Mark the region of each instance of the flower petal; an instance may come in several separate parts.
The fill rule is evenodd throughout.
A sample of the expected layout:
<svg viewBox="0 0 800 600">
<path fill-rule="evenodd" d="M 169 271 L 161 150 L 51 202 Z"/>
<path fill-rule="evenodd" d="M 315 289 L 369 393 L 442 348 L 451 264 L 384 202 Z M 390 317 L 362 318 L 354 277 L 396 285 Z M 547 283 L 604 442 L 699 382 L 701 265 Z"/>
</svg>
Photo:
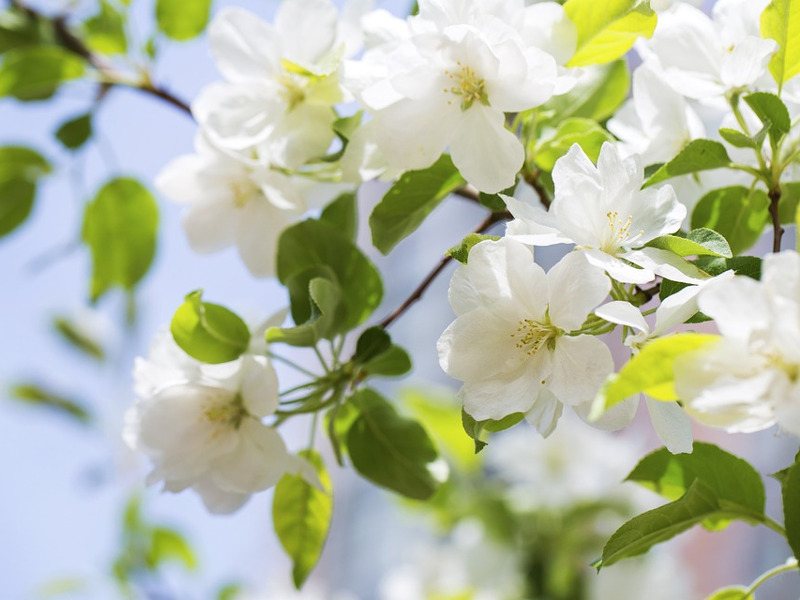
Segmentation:
<svg viewBox="0 0 800 600">
<path fill-rule="evenodd" d="M 578 251 L 569 253 L 550 269 L 547 275 L 549 290 L 549 313 L 552 324 L 567 331 L 572 331 L 580 328 L 590 312 L 606 299 L 611 287 L 611 283 L 604 273 L 589 264 L 584 253 Z"/>
<path fill-rule="evenodd" d="M 581 335 L 576 337 L 562 336 L 557 339 L 552 354 L 552 372 L 546 382 L 546 386 L 561 402 L 574 406 L 592 401 L 608 376 L 614 371 L 614 363 L 608 346 L 598 338 L 587 335 Z"/>
<path fill-rule="evenodd" d="M 659 438 L 672 454 L 691 453 L 693 446 L 693 438 L 690 418 L 682 408 L 675 402 L 662 402 L 649 398 L 645 399 L 653 426 Z"/>
</svg>

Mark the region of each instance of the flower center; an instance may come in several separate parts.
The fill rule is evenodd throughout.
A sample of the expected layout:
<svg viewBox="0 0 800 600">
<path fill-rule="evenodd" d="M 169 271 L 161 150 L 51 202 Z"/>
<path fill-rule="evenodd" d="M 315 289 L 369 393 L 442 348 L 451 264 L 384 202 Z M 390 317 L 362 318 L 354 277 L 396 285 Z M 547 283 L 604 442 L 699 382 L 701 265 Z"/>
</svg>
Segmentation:
<svg viewBox="0 0 800 600">
<path fill-rule="evenodd" d="M 544 323 L 530 319 L 520 319 L 515 333 L 509 335 L 515 342 L 515 347 L 525 352 L 528 356 L 532 356 L 538 352 L 543 346 L 554 340 L 560 334 L 560 330 L 548 322 Z"/>
<path fill-rule="evenodd" d="M 287 73 L 278 78 L 282 86 L 280 92 L 282 98 L 288 105 L 290 111 L 304 101 L 306 94 L 306 82 L 303 77 L 292 73 Z"/>
<path fill-rule="evenodd" d="M 236 394 L 234 397 L 226 402 L 215 402 L 209 405 L 203 413 L 207 420 L 213 424 L 220 426 L 238 428 L 243 418 L 248 414 L 244 406 L 243 401 L 240 395 Z"/>
<path fill-rule="evenodd" d="M 228 185 L 236 208 L 242 208 L 250 201 L 257 189 L 255 185 L 250 180 L 242 179 L 238 179 L 234 180 L 231 180 Z"/>
<path fill-rule="evenodd" d="M 461 108 L 464 112 L 471 107 L 473 103 L 477 101 L 487 106 L 489 105 L 489 99 L 485 87 L 485 81 L 476 74 L 469 66 L 465 66 L 459 61 L 457 63 L 459 70 L 454 73 L 450 71 L 444 71 L 453 84 L 450 88 L 445 88 L 444 92 L 461 97 Z"/>
<path fill-rule="evenodd" d="M 618 211 L 608 211 L 606 215 L 609 227 L 605 236 L 601 249 L 608 253 L 613 254 L 623 246 L 629 246 L 644 235 L 644 231 L 640 230 L 636 235 L 631 236 L 632 215 L 624 219 L 620 217 Z"/>
</svg>

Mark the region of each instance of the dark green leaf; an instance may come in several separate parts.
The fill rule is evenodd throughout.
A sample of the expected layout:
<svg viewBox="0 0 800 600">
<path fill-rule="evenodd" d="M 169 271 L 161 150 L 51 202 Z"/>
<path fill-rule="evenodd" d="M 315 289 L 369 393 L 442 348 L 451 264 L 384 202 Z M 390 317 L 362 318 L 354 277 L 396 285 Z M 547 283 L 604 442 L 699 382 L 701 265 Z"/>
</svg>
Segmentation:
<svg viewBox="0 0 800 600">
<path fill-rule="evenodd" d="M 30 215 L 34 203 L 38 179 L 51 172 L 51 167 L 45 158 L 32 149 L 16 146 L 0 147 L 0 239 L 21 225 Z"/>
<path fill-rule="evenodd" d="M 376 268 L 353 243 L 328 224 L 314 220 L 307 220 L 285 230 L 279 240 L 277 270 L 280 281 L 286 285 L 297 276 L 303 275 L 309 281 L 313 278 L 309 274 L 317 270 L 315 276 L 324 276 L 338 285 L 342 293 L 343 316 L 329 333 L 331 335 L 348 331 L 362 323 L 381 302 L 383 291 L 382 280 Z M 296 323 L 305 323 L 311 316 L 311 309 L 306 288 L 295 287 L 290 292 L 293 317 Z"/>
<path fill-rule="evenodd" d="M 661 236 L 650 241 L 647 246 L 668 250 L 682 257 L 691 256 L 711 256 L 728 258 L 732 257 L 730 248 L 725 238 L 718 233 L 710 229 L 700 228 L 690 232 L 686 238 L 673 235 Z"/>
<path fill-rule="evenodd" d="M 0 65 L 0 97 L 12 96 L 21 100 L 40 100 L 48 98 L 54 94 L 60 84 L 81 77 L 85 70 L 84 61 L 79 56 L 57 46 L 30 46 L 7 51 Z"/>
<path fill-rule="evenodd" d="M 91 113 L 87 113 L 64 122 L 58 129 L 55 134 L 56 138 L 68 149 L 73 150 L 77 149 L 83 146 L 92 135 L 93 131 L 92 124 L 92 117 Z"/>
<path fill-rule="evenodd" d="M 762 190 L 750 190 L 742 186 L 732 186 L 711 191 L 701 198 L 696 205 L 691 216 L 691 228 L 706 228 L 714 230 L 726 238 L 733 254 L 738 255 L 750 248 L 759 239 L 769 219 L 769 200 Z"/>
<path fill-rule="evenodd" d="M 292 346 L 307 347 L 314 347 L 320 339 L 330 338 L 332 333 L 341 317 L 341 308 L 342 292 L 339 286 L 331 280 L 321 277 L 316 277 L 308 282 L 308 294 L 310 301 L 311 313 L 307 321 L 295 327 L 283 328 L 271 328 L 266 333 L 266 340 L 271 343 L 284 343 Z"/>
<path fill-rule="evenodd" d="M 769 127 L 769 136 L 774 149 L 780 140 L 791 129 L 791 119 L 787 108 L 777 95 L 767 92 L 756 92 L 743 97 L 745 101 L 756 114 L 759 119 L 764 125 Z"/>
<path fill-rule="evenodd" d="M 439 458 L 436 448 L 424 429 L 418 422 L 399 415 L 392 405 L 373 390 L 366 388 L 357 392 L 350 400 L 359 408 L 360 413 L 349 430 L 347 437 L 347 447 L 354 467 L 360 474 L 378 485 L 391 489 L 410 498 L 425 500 L 432 496 L 441 482 L 434 473 L 433 464 Z"/>
<path fill-rule="evenodd" d="M 52 37 L 52 32 L 47 30 L 48 26 L 47 22 L 35 20 L 21 10 L 10 9 L 0 12 L 0 54 L 13 49 L 30 46 L 39 45 L 47 41 L 47 37 Z"/>
<path fill-rule="evenodd" d="M 497 194 L 488 194 L 483 192 L 479 192 L 478 201 L 484 206 L 488 208 L 493 212 L 501 212 L 507 209 L 506 205 L 500 194 L 509 195 L 513 195 L 516 186 L 512 186 L 512 187 Z"/>
<path fill-rule="evenodd" d="M 198 290 L 187 295 L 184 303 L 178 308 L 171 322 L 171 332 L 177 344 L 189 355 L 203 362 L 213 364 L 228 362 L 236 359 L 246 351 L 250 342 L 250 333 L 247 326 L 238 315 L 222 306 L 202 301 L 202 291 Z"/>
<path fill-rule="evenodd" d="M 324 546 L 328 533 L 332 516 L 333 502 L 331 483 L 322 459 L 314 450 L 307 450 L 300 453 L 314 468 L 325 491 L 313 486 L 301 475 L 285 474 L 276 486 L 273 501 L 272 513 L 275 531 L 284 549 L 293 562 L 293 580 L 296 587 L 300 589 L 317 562 Z"/>
<path fill-rule="evenodd" d="M 387 350 L 369 360 L 361 366 L 361 370 L 367 374 L 372 376 L 391 377 L 398 377 L 404 375 L 410 371 L 412 367 L 411 359 L 406 351 L 399 346 L 392 344 Z"/>
<path fill-rule="evenodd" d="M 757 257 L 749 256 L 739 256 L 728 259 L 709 257 L 700 257 L 694 262 L 700 269 L 713 276 L 717 276 L 728 270 L 733 270 L 737 275 L 741 275 L 749 277 L 753 279 L 759 280 L 761 276 L 762 259 Z"/>
<path fill-rule="evenodd" d="M 477 421 L 470 415 L 466 411 L 462 409 L 461 419 L 463 428 L 467 435 L 475 441 L 475 454 L 483 450 L 489 444 L 481 438 L 484 431 L 491 432 L 498 432 L 509 428 L 520 422 L 524 417 L 524 413 L 514 413 L 505 417 L 500 420 L 489 420 Z"/>
<path fill-rule="evenodd" d="M 785 524 L 787 539 L 795 557 L 800 557 L 800 465 L 797 461 L 789 470 L 782 484 L 782 494 Z"/>
<path fill-rule="evenodd" d="M 553 120 L 561 120 L 573 117 L 585 118 L 601 122 L 612 116 L 627 98 L 630 85 L 630 77 L 627 63 L 623 58 L 604 65 L 583 74 L 576 85 L 566 94 L 555 96 L 541 107 L 539 111 L 544 114 L 553 114 Z"/>
<path fill-rule="evenodd" d="M 643 188 L 648 187 L 677 176 L 718 168 L 727 167 L 731 161 L 724 146 L 720 142 L 704 139 L 698 139 L 690 142 L 683 148 L 675 158 L 665 164 L 643 183 Z"/>
<path fill-rule="evenodd" d="M 85 425 L 92 423 L 92 416 L 85 408 L 73 400 L 47 390 L 38 385 L 29 383 L 21 383 L 13 386 L 10 390 L 11 397 L 15 399 L 29 404 L 41 406 L 50 409 L 74 419 Z"/>
<path fill-rule="evenodd" d="M 740 131 L 728 128 L 720 128 L 719 133 L 723 139 L 735 147 L 740 148 L 751 148 L 760 150 L 760 145 L 758 145 L 754 139 Z"/>
<path fill-rule="evenodd" d="M 369 219 L 373 244 L 384 254 L 388 254 L 398 243 L 417 229 L 434 208 L 451 193 L 463 185 L 464 181 L 448 155 L 444 155 L 433 165 L 426 169 L 404 173 L 385 195 L 373 211 Z"/>
<path fill-rule="evenodd" d="M 338 230 L 341 235 L 352 241 L 355 241 L 358 222 L 357 216 L 356 193 L 346 193 L 341 195 L 329 204 L 322 212 L 320 220 L 330 225 Z"/>
<path fill-rule="evenodd" d="M 172 39 L 178 41 L 185 41 L 195 38 L 205 30 L 210 16 L 211 0 L 193 0 L 189 2 L 182 0 L 156 0 L 156 19 L 159 30 Z"/>
<path fill-rule="evenodd" d="M 459 245 L 455 246 L 448 250 L 446 254 L 450 256 L 454 259 L 463 264 L 467 264 L 469 253 L 474 246 L 483 241 L 488 240 L 498 241 L 501 237 L 482 234 L 471 233 L 466 236 Z"/>
<path fill-rule="evenodd" d="M 137 180 L 129 178 L 116 178 L 104 185 L 92 202 L 87 205 L 84 216 L 82 236 L 91 251 L 93 267 L 91 287 L 91 300 L 96 301 L 113 286 L 119 286 L 126 290 L 132 290 L 147 273 L 155 255 L 158 221 L 157 205 L 151 193 Z"/>
<path fill-rule="evenodd" d="M 355 353 L 353 359 L 357 364 L 363 364 L 380 355 L 387 351 L 391 345 L 391 339 L 388 333 L 380 326 L 376 326 L 365 330 L 358 339 Z"/>
</svg>

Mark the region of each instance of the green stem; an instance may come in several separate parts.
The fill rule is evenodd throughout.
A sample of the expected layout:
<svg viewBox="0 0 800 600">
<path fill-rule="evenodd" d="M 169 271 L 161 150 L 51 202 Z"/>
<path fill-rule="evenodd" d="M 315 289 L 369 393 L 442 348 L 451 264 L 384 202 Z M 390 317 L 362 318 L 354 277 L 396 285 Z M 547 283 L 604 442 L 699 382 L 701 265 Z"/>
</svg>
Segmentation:
<svg viewBox="0 0 800 600">
<path fill-rule="evenodd" d="M 787 535 L 785 528 L 780 524 L 769 517 L 765 515 L 763 520 L 763 524 L 785 538 Z"/>
<path fill-rule="evenodd" d="M 312 418 L 312 421 L 310 433 L 310 437 L 308 445 L 308 450 L 313 450 L 314 446 L 317 428 L 319 412 L 315 412 Z"/>
<path fill-rule="evenodd" d="M 324 370 L 326 374 L 330 375 L 331 371 L 322 354 L 317 346 L 314 346 L 313 349 L 318 358 L 320 363 Z"/>
<path fill-rule="evenodd" d="M 773 577 L 782 573 L 798 569 L 798 564 L 797 560 L 792 558 L 785 563 L 767 571 L 755 580 L 746 591 L 742 593 L 742 600 L 749 598 L 755 591 L 760 586 Z"/>
<path fill-rule="evenodd" d="M 281 362 L 310 377 L 316 379 L 320 376 L 308 370 L 296 363 L 286 358 L 268 351 L 267 350 L 266 356 L 275 361 Z"/>
</svg>

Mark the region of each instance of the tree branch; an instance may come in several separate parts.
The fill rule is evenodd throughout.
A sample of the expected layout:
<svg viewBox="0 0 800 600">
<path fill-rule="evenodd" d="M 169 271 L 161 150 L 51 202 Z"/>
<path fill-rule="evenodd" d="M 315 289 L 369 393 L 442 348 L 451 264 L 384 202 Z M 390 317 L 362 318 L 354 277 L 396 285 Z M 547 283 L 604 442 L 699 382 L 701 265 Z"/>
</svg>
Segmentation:
<svg viewBox="0 0 800 600">
<path fill-rule="evenodd" d="M 768 196 L 770 200 L 769 212 L 771 216 L 773 225 L 773 247 L 772 251 L 777 254 L 781 249 L 781 243 L 784 230 L 780 223 L 779 204 L 782 193 L 779 185 L 777 185 L 772 189 L 770 189 Z"/>
<path fill-rule="evenodd" d="M 379 323 L 380 328 L 387 328 L 421 298 L 427 289 L 440 274 L 453 258 L 449 255 L 445 255 L 434 268 L 404 302 L 396 309 Z M 496 223 L 509 220 L 512 216 L 508 211 L 491 213 L 484 221 L 480 223 L 472 233 L 484 233 Z"/>
<path fill-rule="evenodd" d="M 105 87 L 118 86 L 128 87 L 162 100 L 179 109 L 190 117 L 192 117 L 191 109 L 188 103 L 179 98 L 164 88 L 153 83 L 147 79 L 143 81 L 130 81 L 120 77 L 118 73 L 100 56 L 92 52 L 90 48 L 70 30 L 67 21 L 69 15 L 61 15 L 51 18 L 28 6 L 20 0 L 11 0 L 11 5 L 24 13 L 30 18 L 39 21 L 47 21 L 51 23 L 57 42 L 64 48 L 81 57 L 109 81 L 103 83 Z"/>
</svg>

